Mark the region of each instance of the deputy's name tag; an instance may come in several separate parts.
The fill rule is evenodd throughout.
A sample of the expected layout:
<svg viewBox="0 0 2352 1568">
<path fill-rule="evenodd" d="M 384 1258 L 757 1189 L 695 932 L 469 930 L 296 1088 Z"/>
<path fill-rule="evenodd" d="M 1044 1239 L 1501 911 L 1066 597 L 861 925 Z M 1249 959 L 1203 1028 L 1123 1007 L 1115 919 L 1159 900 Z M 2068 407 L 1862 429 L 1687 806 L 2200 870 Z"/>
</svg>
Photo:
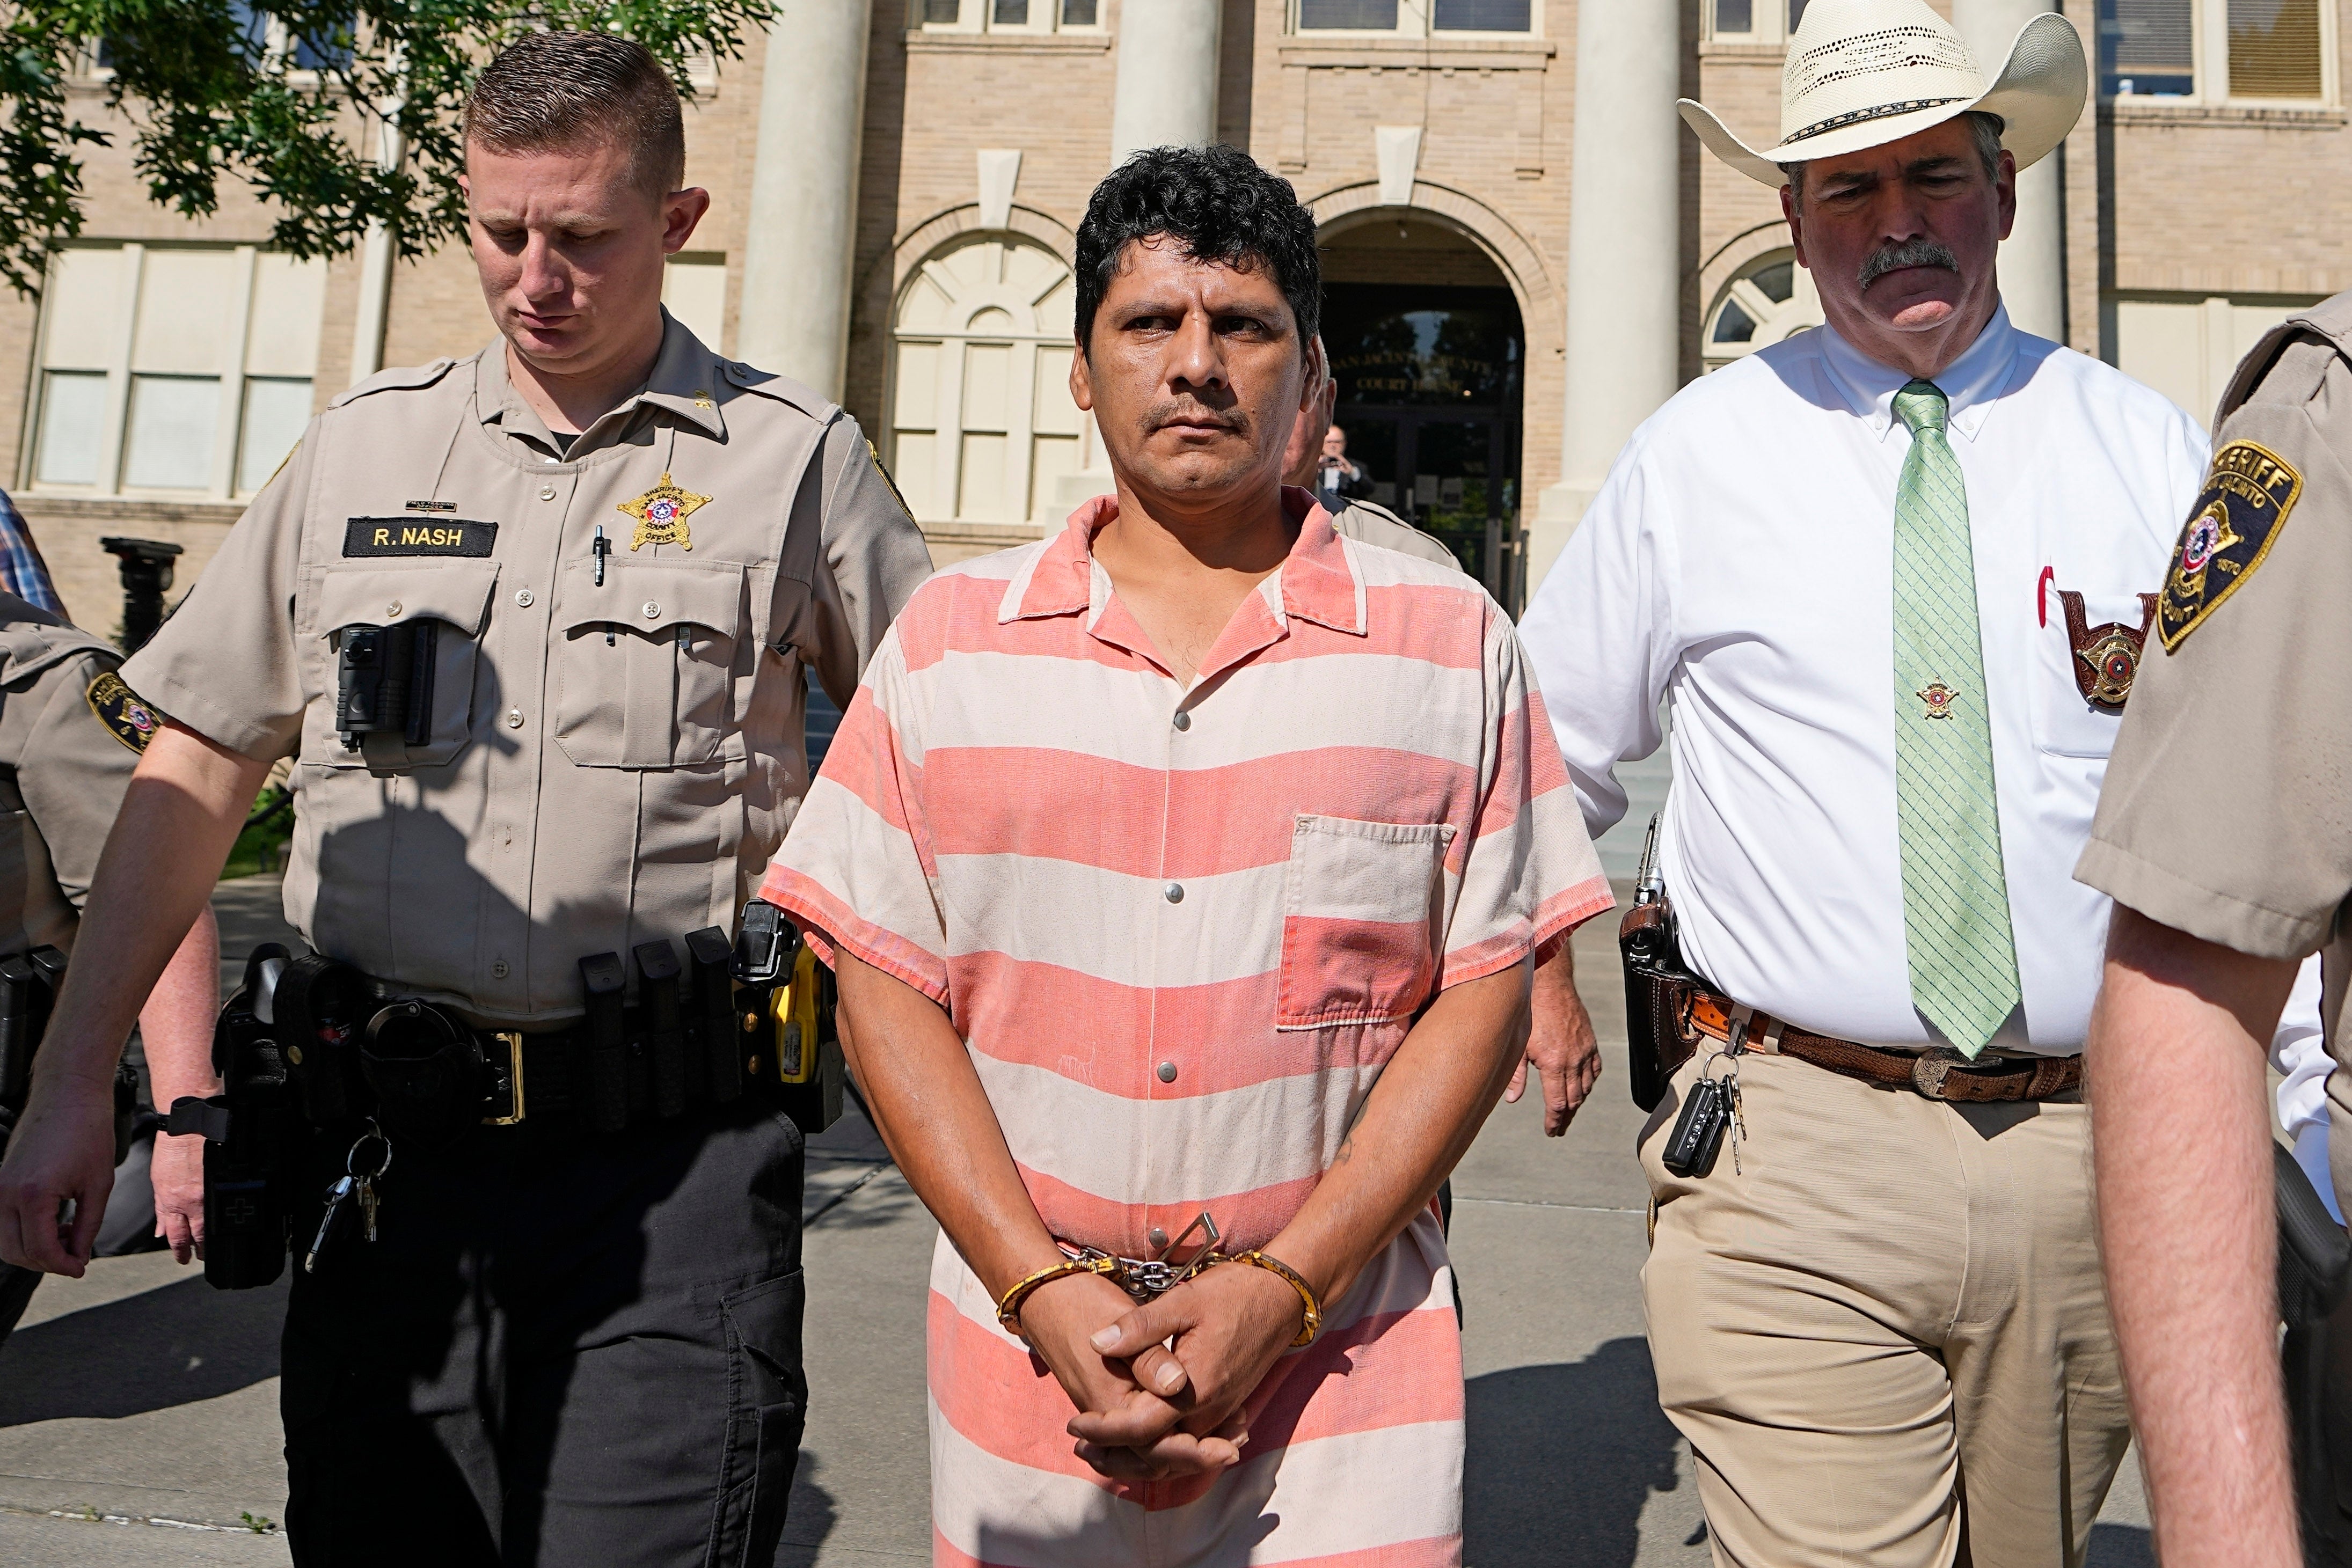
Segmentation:
<svg viewBox="0 0 2352 1568">
<path fill-rule="evenodd" d="M 455 518 L 433 519 L 408 517 L 349 517 L 342 551 L 343 557 L 437 556 L 484 558 L 491 555 L 498 526 L 495 522 Z"/>
</svg>

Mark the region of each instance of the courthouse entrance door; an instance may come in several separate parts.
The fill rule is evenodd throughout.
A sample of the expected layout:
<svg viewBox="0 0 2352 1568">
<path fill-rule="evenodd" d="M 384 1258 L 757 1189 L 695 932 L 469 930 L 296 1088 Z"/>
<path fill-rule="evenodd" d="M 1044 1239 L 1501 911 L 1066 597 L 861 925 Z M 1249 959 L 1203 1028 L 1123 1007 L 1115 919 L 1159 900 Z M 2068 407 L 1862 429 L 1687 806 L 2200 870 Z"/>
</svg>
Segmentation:
<svg viewBox="0 0 2352 1568">
<path fill-rule="evenodd" d="M 1327 288 L 1323 331 L 1339 391 L 1335 420 L 1347 431 L 1349 456 L 1366 470 L 1374 500 L 1444 540 L 1467 570 L 1509 607 L 1521 585 L 1516 581 L 1524 338 L 1515 299 L 1507 288 L 1339 283 Z"/>
</svg>

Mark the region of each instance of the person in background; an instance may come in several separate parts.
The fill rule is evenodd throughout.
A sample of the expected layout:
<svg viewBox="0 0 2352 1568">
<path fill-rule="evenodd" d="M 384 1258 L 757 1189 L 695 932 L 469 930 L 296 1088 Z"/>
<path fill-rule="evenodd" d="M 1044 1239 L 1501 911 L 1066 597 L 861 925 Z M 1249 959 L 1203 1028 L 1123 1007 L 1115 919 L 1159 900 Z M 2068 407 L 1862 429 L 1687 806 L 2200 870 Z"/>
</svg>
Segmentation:
<svg viewBox="0 0 2352 1568">
<path fill-rule="evenodd" d="M 0 492 L 0 590 L 63 620 L 65 612 L 45 561 L 25 519 L 5 492 Z"/>
<path fill-rule="evenodd" d="M 81 917 L 108 836 L 159 719 L 121 680 L 120 650 L 13 594 L 0 591 L 0 957 L 20 958 L 43 946 L 57 947 L 70 959 L 69 973 L 110 972 L 110 953 L 79 943 Z M 157 1102 L 218 1092 L 210 1060 L 215 1015 L 218 1012 L 218 933 L 207 905 L 195 916 L 152 987 L 122 998 L 136 1017 Z M 156 1230 L 182 1262 L 201 1255 L 205 1238 L 201 1137 L 158 1134 L 148 1167 Z M 15 1327 L 42 1276 L 37 1270 L 0 1262 L 0 1341 Z M 22 1083 L 0 1082 L 0 1154 L 8 1149 L 26 1107 Z M 130 1030 L 127 1019 L 110 1053 L 100 1053 L 110 1106 L 115 1063 Z M 101 1210 L 84 1217 L 94 1233 Z"/>
<path fill-rule="evenodd" d="M 1344 433 L 1330 422 L 1339 385 L 1328 371 L 1327 352 L 1319 337 L 1314 340 L 1307 374 L 1312 391 L 1310 401 L 1300 410 L 1285 450 L 1283 483 L 1307 490 L 1329 514 L 1337 534 L 1459 569 L 1459 561 L 1443 542 L 1409 524 L 1389 509 L 1327 484 L 1334 474 L 1333 456 L 1344 465 Z M 1370 492 L 1369 482 L 1357 486 L 1356 496 Z M 1361 470 L 1349 464 L 1347 470 L 1361 476 Z"/>
</svg>

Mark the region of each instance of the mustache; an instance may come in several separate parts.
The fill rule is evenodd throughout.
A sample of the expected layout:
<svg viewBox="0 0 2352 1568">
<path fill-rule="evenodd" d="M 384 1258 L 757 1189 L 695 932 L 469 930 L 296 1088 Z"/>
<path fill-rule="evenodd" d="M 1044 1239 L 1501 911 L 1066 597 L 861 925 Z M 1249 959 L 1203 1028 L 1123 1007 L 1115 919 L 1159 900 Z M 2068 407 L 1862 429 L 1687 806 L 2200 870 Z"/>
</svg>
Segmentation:
<svg viewBox="0 0 2352 1568">
<path fill-rule="evenodd" d="M 1880 248 L 1865 258 L 1859 271 L 1860 287 L 1865 290 L 1880 277 L 1892 271 L 1910 267 L 1938 267 L 1957 273 L 1959 269 L 1957 256 L 1949 247 L 1933 239 L 1921 237 Z"/>
<path fill-rule="evenodd" d="M 1147 433 L 1155 432 L 1181 419 L 1190 423 L 1206 423 L 1232 433 L 1245 433 L 1248 426 L 1247 416 L 1238 408 L 1221 411 L 1190 399 L 1166 399 L 1153 403 L 1145 413 L 1143 423 Z"/>
</svg>

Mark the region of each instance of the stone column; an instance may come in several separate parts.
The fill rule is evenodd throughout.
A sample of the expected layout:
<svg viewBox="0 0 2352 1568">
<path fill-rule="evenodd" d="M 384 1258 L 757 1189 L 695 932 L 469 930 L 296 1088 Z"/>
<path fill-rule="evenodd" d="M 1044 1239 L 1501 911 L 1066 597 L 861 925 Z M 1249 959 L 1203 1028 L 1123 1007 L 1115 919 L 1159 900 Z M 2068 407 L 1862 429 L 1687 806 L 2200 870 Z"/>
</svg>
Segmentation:
<svg viewBox="0 0 2352 1568">
<path fill-rule="evenodd" d="M 1222 0 L 1124 0 L 1118 17 L 1117 56 L 1110 161 L 1114 167 L 1139 149 L 1162 145 L 1202 146 L 1215 141 Z"/>
<path fill-rule="evenodd" d="M 1679 180 L 1682 127 L 1676 110 L 1682 52 L 1680 6 L 1660 3 L 1603 5 L 1588 2 L 1578 6 L 1570 234 L 1566 274 L 1566 384 L 1560 480 L 1542 493 L 1529 537 L 1528 597 L 1563 548 L 1630 433 L 1677 389 L 1680 327 Z"/>
<path fill-rule="evenodd" d="M 2062 206 L 2062 154 L 2055 151 L 2018 177 L 2018 211 L 2010 238 L 2000 246 L 1998 262 L 2002 296 L 2016 327 L 2060 341 L 2065 341 L 2065 276 Z M 1955 0 L 1952 16 L 1985 73 L 1988 86 L 1999 72 L 2020 29 L 2035 16 L 2059 8 L 2046 0 Z"/>
<path fill-rule="evenodd" d="M 1117 16 L 1116 68 L 1109 166 L 1115 168 L 1138 150 L 1163 145 L 1202 146 L 1215 142 L 1222 11 L 1221 0 L 1123 0 Z M 1116 486 L 1089 415 L 1084 469 L 1058 476 L 1045 520 L 1049 526 L 1091 497 L 1112 493 Z"/>
<path fill-rule="evenodd" d="M 781 5 L 769 32 L 759 118 L 738 330 L 737 357 L 761 369 L 785 373 L 837 401 L 844 393 L 871 0 L 824 0 L 823 4 Z"/>
</svg>

